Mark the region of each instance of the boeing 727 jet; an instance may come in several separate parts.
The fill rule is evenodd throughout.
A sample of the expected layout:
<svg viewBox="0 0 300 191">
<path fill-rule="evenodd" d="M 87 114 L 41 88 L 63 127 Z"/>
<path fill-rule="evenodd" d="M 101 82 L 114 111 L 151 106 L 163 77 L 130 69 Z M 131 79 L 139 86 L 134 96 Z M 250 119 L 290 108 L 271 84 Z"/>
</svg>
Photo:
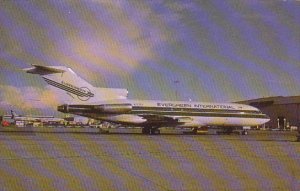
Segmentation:
<svg viewBox="0 0 300 191">
<path fill-rule="evenodd" d="M 28 73 L 40 75 L 48 84 L 64 91 L 73 99 L 72 103 L 58 106 L 58 111 L 65 113 L 69 113 L 99 120 L 127 126 L 138 126 L 143 128 L 142 134 L 160 134 L 159 128 L 164 127 L 189 127 L 196 131 L 198 127 L 207 126 L 221 126 L 225 128 L 240 126 L 256 126 L 261 125 L 269 121 L 269 117 L 256 108 L 248 105 L 231 103 L 186 102 L 178 101 L 142 100 L 133 100 L 127 99 L 128 89 L 102 88 L 95 87 L 90 84 L 78 76 L 72 69 L 62 66 L 49 66 L 33 65 L 32 68 L 23 69 Z"/>
</svg>

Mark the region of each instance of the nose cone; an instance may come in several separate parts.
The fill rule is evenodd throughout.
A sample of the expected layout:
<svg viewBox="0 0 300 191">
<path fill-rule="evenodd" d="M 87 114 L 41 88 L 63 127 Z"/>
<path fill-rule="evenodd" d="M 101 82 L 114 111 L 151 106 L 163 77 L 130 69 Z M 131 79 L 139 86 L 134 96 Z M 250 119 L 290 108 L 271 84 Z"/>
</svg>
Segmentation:
<svg viewBox="0 0 300 191">
<path fill-rule="evenodd" d="M 270 121 L 270 117 L 268 115 L 264 114 L 264 119 L 263 117 L 264 121 L 263 124 L 266 123 Z"/>
</svg>

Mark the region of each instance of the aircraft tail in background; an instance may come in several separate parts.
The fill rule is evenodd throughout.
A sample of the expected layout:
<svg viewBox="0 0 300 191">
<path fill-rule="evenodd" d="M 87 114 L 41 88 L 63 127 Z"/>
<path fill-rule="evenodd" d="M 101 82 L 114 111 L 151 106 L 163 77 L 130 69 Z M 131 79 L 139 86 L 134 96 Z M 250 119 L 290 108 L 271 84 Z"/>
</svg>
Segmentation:
<svg viewBox="0 0 300 191">
<path fill-rule="evenodd" d="M 70 96 L 73 98 L 73 103 L 92 103 L 99 102 L 107 100 L 122 99 L 126 99 L 128 93 L 127 89 L 105 88 L 94 87 L 76 74 L 72 69 L 62 66 L 53 66 L 31 65 L 34 67 L 23 69 L 28 73 L 41 75 L 44 80 L 50 85 L 59 89 L 66 92 Z"/>
<path fill-rule="evenodd" d="M 11 119 L 15 119 L 16 116 L 18 116 L 12 109 L 11 111 Z"/>
</svg>

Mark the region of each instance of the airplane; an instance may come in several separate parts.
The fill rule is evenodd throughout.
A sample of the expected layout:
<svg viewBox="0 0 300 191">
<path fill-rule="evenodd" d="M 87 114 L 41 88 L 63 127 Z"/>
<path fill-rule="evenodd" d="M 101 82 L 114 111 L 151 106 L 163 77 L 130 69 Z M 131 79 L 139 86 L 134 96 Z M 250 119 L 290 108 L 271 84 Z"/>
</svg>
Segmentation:
<svg viewBox="0 0 300 191">
<path fill-rule="evenodd" d="M 76 74 L 72 69 L 64 66 L 53 66 L 31 65 L 34 67 L 22 69 L 28 73 L 40 75 L 48 84 L 66 92 L 72 99 L 71 103 L 60 105 L 56 109 L 61 112 L 73 114 L 125 126 L 133 126 L 142 127 L 142 133 L 151 135 L 160 134 L 160 127 L 168 127 L 191 128 L 192 132 L 196 133 L 199 127 L 221 126 L 230 130 L 232 127 L 257 126 L 261 125 L 269 121 L 269 117 L 258 109 L 252 106 L 242 104 L 230 103 L 221 103 L 199 102 L 149 100 L 132 100 L 127 98 L 128 93 L 127 89 L 122 89 L 95 87 L 87 82 Z M 242 134 L 248 134 L 244 130 Z"/>
<path fill-rule="evenodd" d="M 9 114 L 1 116 L 0 117 L 0 123 L 1 125 L 6 127 L 11 125 L 14 124 L 18 126 L 34 125 L 33 124 L 34 122 L 51 123 L 59 123 L 63 121 L 65 119 L 60 118 L 56 118 L 53 116 L 48 116 L 30 115 L 18 115 L 15 111 L 11 110 L 10 111 L 10 116 Z"/>
<path fill-rule="evenodd" d="M 45 116 L 29 115 L 24 116 L 22 115 L 18 115 L 15 111 L 11 110 L 10 113 L 11 113 L 10 118 L 14 120 L 15 121 L 41 121 L 41 122 L 45 121 L 50 122 L 55 122 L 63 120 L 60 118 L 56 118 L 53 116 Z"/>
</svg>

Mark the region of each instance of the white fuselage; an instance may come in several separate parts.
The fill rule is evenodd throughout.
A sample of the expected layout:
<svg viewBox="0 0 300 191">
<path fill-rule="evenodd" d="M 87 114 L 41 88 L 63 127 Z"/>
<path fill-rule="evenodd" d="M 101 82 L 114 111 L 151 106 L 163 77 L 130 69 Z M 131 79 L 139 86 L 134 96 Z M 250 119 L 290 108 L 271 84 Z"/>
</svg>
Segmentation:
<svg viewBox="0 0 300 191">
<path fill-rule="evenodd" d="M 216 103 L 194 102 L 163 101 L 145 100 L 112 100 L 93 104 L 100 107 L 104 110 L 94 110 L 94 112 L 89 111 L 73 110 L 77 112 L 73 112 L 69 108 L 68 112 L 101 120 L 111 122 L 132 126 L 148 126 L 146 125 L 163 126 L 190 127 L 209 126 L 254 126 L 261 125 L 269 121 L 269 117 L 262 113 L 256 108 L 248 105 L 229 103 Z M 129 106 L 129 110 L 124 108 Z M 103 109 L 105 106 L 107 109 Z"/>
</svg>

